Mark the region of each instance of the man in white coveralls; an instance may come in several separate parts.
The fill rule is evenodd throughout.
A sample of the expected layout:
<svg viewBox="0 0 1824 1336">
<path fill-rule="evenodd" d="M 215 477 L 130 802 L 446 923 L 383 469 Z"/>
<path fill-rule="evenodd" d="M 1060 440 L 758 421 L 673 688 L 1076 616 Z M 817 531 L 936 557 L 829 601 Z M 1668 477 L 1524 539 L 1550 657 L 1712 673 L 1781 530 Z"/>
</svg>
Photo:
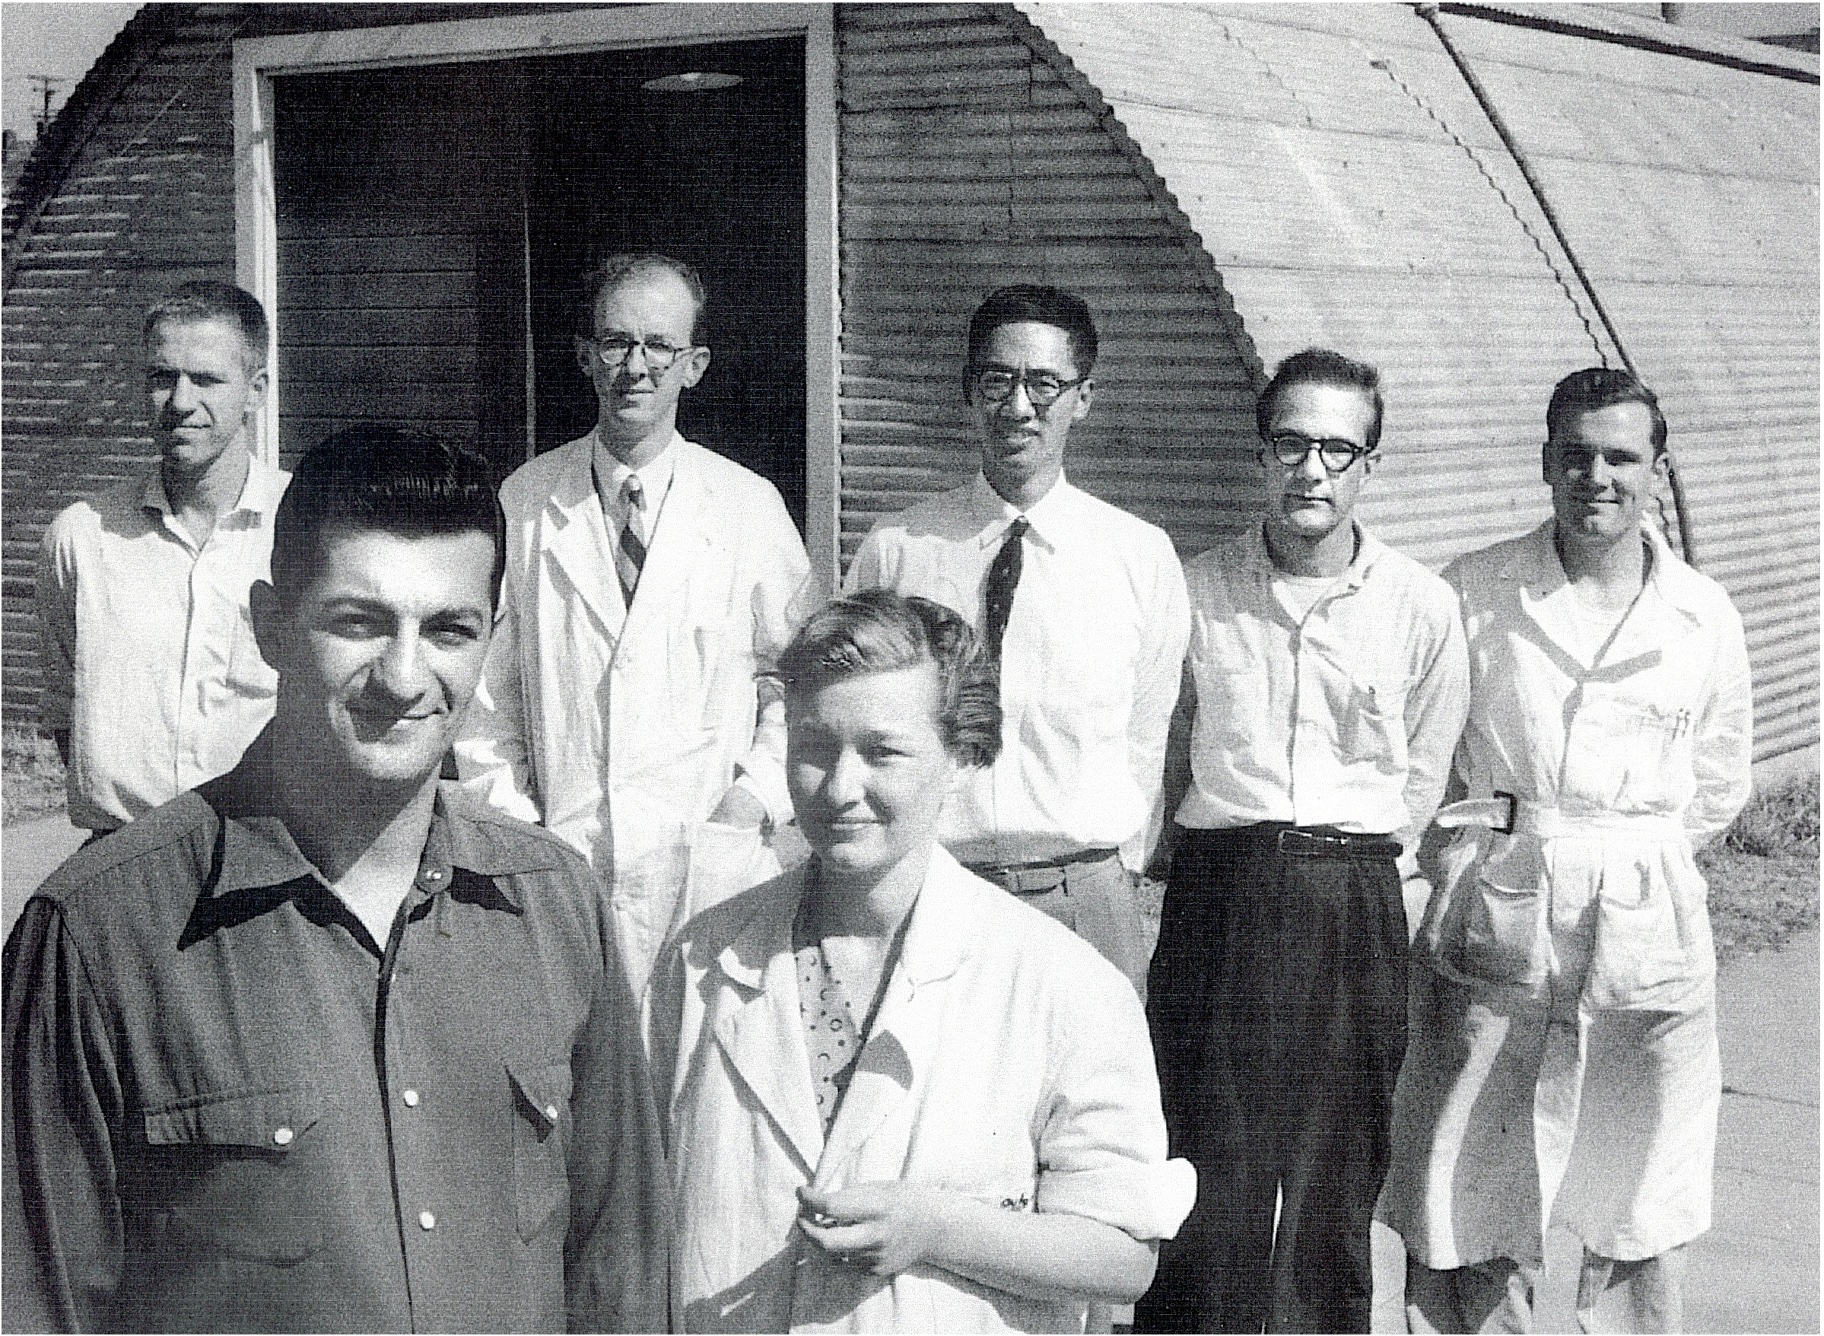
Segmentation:
<svg viewBox="0 0 1824 1336">
<path fill-rule="evenodd" d="M 1720 1087 L 1711 931 L 1693 849 L 1727 826 L 1750 794 L 1752 700 L 1742 621 L 1719 585 L 1683 564 L 1643 513 L 1667 468 L 1665 420 L 1652 393 L 1629 373 L 1594 367 L 1564 378 L 1551 397 L 1542 465 L 1555 515 L 1530 534 L 1457 559 L 1444 573 L 1459 595 L 1471 654 L 1472 708 L 1455 766 L 1469 799 L 1442 809 L 1439 825 L 1459 825 L 1421 931 L 1409 1053 L 1395 1100 L 1394 1161 L 1382 1208 L 1408 1248 L 1407 1306 L 1413 1331 L 1526 1330 L 1548 1225 L 1564 1224 L 1584 1242 L 1578 1321 L 1664 1332 L 1680 1327 L 1685 1244 L 1708 1229 Z"/>
</svg>

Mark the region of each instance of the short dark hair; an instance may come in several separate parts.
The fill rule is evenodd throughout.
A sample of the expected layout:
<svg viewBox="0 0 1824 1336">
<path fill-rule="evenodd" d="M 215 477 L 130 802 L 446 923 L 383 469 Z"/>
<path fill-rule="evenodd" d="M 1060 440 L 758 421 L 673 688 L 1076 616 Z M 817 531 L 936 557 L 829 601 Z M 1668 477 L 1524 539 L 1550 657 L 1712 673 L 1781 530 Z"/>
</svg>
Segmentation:
<svg viewBox="0 0 1824 1336">
<path fill-rule="evenodd" d="M 776 673 L 789 699 L 842 679 L 933 664 L 941 687 L 937 723 L 948 753 L 963 766 L 991 766 L 1001 749 L 1001 713 L 996 669 L 981 652 L 975 633 L 961 614 L 935 601 L 876 588 L 833 600 L 803 624 L 779 658 Z"/>
<path fill-rule="evenodd" d="M 1308 383 L 1359 390 L 1371 402 L 1372 416 L 1364 443 L 1370 455 L 1378 449 L 1382 431 L 1384 405 L 1378 370 L 1370 364 L 1354 360 L 1330 349 L 1311 347 L 1290 356 L 1280 362 L 1256 401 L 1257 433 L 1264 439 L 1269 432 L 1279 396 L 1291 385 Z"/>
<path fill-rule="evenodd" d="M 1086 377 L 1092 372 L 1099 348 L 1097 330 L 1088 304 L 1077 294 L 1051 286 L 1019 284 L 996 288 L 976 309 L 968 326 L 966 377 L 976 371 L 982 350 L 995 330 L 1005 324 L 1029 322 L 1047 324 L 1063 330 L 1068 337 L 1077 375 Z"/>
<path fill-rule="evenodd" d="M 476 531 L 490 537 L 496 553 L 490 581 L 491 599 L 497 603 L 506 557 L 506 526 L 491 468 L 482 456 L 437 438 L 378 424 L 359 424 L 336 433 L 305 454 L 297 464 L 274 517 L 271 581 L 283 605 L 291 607 L 320 571 L 323 532 L 335 528 L 383 532 L 411 539 Z"/>
<path fill-rule="evenodd" d="M 252 372 L 267 365 L 269 357 L 270 327 L 265 311 L 257 298 L 238 286 L 215 280 L 198 280 L 183 284 L 155 302 L 147 311 L 141 341 L 149 345 L 158 328 L 166 323 L 191 324 L 213 320 L 226 321 L 235 328 L 243 345 L 245 370 Z"/>
<path fill-rule="evenodd" d="M 1549 441 L 1570 417 L 1624 403 L 1640 403 L 1648 409 L 1651 421 L 1651 437 L 1655 458 L 1666 451 L 1668 432 L 1667 424 L 1655 394 L 1630 371 L 1602 367 L 1590 367 L 1571 373 L 1557 383 L 1547 407 L 1546 420 Z"/>
<path fill-rule="evenodd" d="M 579 298 L 575 312 L 577 337 L 588 339 L 594 336 L 595 308 L 603 292 L 626 279 L 647 273 L 660 272 L 672 274 L 684 284 L 694 303 L 691 338 L 697 340 L 703 327 L 709 298 L 707 288 L 696 268 L 685 262 L 658 252 L 622 252 L 611 255 L 584 275 L 579 284 Z"/>
</svg>

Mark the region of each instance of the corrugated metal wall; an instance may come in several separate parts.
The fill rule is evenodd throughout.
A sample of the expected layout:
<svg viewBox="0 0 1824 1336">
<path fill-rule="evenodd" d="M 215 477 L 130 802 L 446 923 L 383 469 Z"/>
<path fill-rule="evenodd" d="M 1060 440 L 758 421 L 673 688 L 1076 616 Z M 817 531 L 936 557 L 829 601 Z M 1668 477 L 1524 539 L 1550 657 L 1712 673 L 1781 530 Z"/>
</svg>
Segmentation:
<svg viewBox="0 0 1824 1336">
<path fill-rule="evenodd" d="M 1082 291 L 1096 312 L 1102 343 L 1094 410 L 1073 434 L 1067 471 L 1084 488 L 1166 527 L 1186 557 L 1207 547 L 1236 520 L 1238 497 L 1252 494 L 1252 372 L 1246 350 L 1233 339 L 1224 298 L 1169 203 L 1153 192 L 1136 157 L 1097 119 L 1101 109 L 1034 53 L 1024 23 L 1001 6 L 868 5 L 838 10 L 841 184 L 842 420 L 841 535 L 845 562 L 874 520 L 966 478 L 977 467 L 978 441 L 960 393 L 964 335 L 970 311 L 991 288 L 1007 282 L 1049 282 Z"/>
<path fill-rule="evenodd" d="M 1529 160 L 1639 371 L 1662 397 L 1687 498 L 1697 565 L 1726 586 L 1746 621 L 1755 678 L 1757 756 L 1773 755 L 1817 742 L 1819 724 L 1819 95 L 1817 85 L 1665 54 L 1594 43 L 1468 16 L 1446 15 L 1442 20 Z"/>
<path fill-rule="evenodd" d="M 1564 372 L 1602 360 L 1594 319 L 1525 184 L 1433 34 L 1407 7 L 1394 5 L 1246 6 L 1037 4 L 1025 11 L 1103 93 L 1187 213 L 1266 362 L 1323 343 L 1380 367 L 1388 405 L 1383 462 L 1363 495 L 1363 520 L 1387 541 L 1432 565 L 1528 527 L 1548 510 L 1537 463 L 1543 405 Z"/>
</svg>

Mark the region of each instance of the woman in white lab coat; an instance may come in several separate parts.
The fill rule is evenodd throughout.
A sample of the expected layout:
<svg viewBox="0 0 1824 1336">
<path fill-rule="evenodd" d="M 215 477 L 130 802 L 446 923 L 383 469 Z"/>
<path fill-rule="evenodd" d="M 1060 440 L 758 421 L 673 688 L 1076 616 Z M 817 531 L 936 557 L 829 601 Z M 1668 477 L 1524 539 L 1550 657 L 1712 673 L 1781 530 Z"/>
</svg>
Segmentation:
<svg viewBox="0 0 1824 1336">
<path fill-rule="evenodd" d="M 788 780 L 813 860 L 693 918 L 663 955 L 649 1000 L 655 1075 L 667 1116 L 678 1217 L 673 1266 L 674 1326 L 683 1331 L 1082 1331 L 1088 1304 L 1131 1302 L 1151 1283 L 1158 1239 L 1172 1235 L 1194 1199 L 1194 1170 L 1166 1157 L 1166 1137 L 1143 1012 L 1129 982 L 1075 935 L 962 869 L 934 840 L 940 808 L 967 768 L 993 760 L 1001 732 L 993 669 L 976 658 L 973 633 L 958 614 L 929 601 L 872 591 L 833 603 L 809 621 L 779 661 L 788 704 Z"/>
</svg>

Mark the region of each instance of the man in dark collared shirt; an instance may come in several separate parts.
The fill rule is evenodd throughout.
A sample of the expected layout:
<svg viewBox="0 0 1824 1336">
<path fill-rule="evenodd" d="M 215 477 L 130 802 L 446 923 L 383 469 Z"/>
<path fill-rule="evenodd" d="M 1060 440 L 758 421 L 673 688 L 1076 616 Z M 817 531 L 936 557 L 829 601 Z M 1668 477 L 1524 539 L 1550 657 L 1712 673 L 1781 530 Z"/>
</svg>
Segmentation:
<svg viewBox="0 0 1824 1336">
<path fill-rule="evenodd" d="M 461 809 L 438 794 L 437 768 L 481 669 L 500 577 L 504 530 L 482 460 L 390 429 L 359 428 L 326 443 L 304 459 L 276 521 L 272 584 L 254 586 L 255 635 L 280 677 L 276 719 L 234 770 L 75 856 L 33 898 L 5 947 L 5 1325 L 8 1329 L 251 1330 L 660 1330 L 665 1323 L 668 1208 L 654 1106 L 618 953 L 585 863 L 557 839 L 505 817 Z"/>
</svg>

